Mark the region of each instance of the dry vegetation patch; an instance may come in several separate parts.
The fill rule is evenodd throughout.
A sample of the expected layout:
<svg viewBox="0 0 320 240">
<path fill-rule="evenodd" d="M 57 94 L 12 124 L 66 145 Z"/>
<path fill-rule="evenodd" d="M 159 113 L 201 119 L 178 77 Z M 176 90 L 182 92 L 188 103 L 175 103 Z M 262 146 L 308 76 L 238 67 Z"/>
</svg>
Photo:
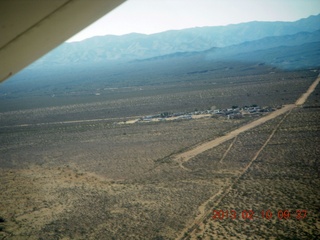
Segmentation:
<svg viewBox="0 0 320 240">
<path fill-rule="evenodd" d="M 307 239 L 319 236 L 319 158 L 319 108 L 302 108 L 292 111 L 281 124 L 271 139 L 247 171 L 243 171 L 266 141 L 282 118 L 278 117 L 246 132 L 181 164 L 171 160 L 172 156 L 231 131 L 254 119 L 228 120 L 219 118 L 185 120 L 139 124 L 113 124 L 117 121 L 124 121 L 123 115 L 135 116 L 146 113 L 153 113 L 175 109 L 190 108 L 223 104 L 230 106 L 234 104 L 232 97 L 239 96 L 239 104 L 279 105 L 292 102 L 305 90 L 311 81 L 311 76 L 303 77 L 304 72 L 284 73 L 244 77 L 232 77 L 227 84 L 204 82 L 195 88 L 192 84 L 184 83 L 186 87 L 175 95 L 165 91 L 158 95 L 138 97 L 105 102 L 75 105 L 47 109 L 25 110 L 21 112 L 1 113 L 0 144 L 0 219 L 6 220 L 0 226 L 0 236 L 14 239 L 174 239 L 197 219 L 213 208 L 229 210 L 234 209 L 240 214 L 244 209 L 252 209 L 258 213 L 263 210 L 271 209 L 274 213 L 282 208 L 291 210 L 306 209 L 310 214 L 303 221 L 271 219 L 237 220 L 227 219 L 216 221 L 206 218 L 203 225 L 194 231 L 193 237 L 207 239 L 215 238 L 238 239 L 285 237 Z M 50 124 L 37 123 L 60 120 L 69 112 L 67 120 L 79 120 L 104 116 L 107 112 L 110 118 L 97 121 Z M 314 106 L 318 96 L 316 91 L 307 104 Z M 26 126 L 13 126 L 22 123 L 31 124 Z M 21 113 L 26 117 L 24 122 Z"/>
<path fill-rule="evenodd" d="M 309 110 L 297 109 L 288 116 L 274 136 L 245 174 L 240 178 L 239 182 L 234 185 L 232 190 L 226 195 L 215 209 L 232 210 L 236 210 L 240 219 L 209 220 L 206 225 L 205 230 L 200 233 L 201 238 L 205 239 L 209 239 L 213 237 L 228 238 L 231 236 L 248 239 L 257 237 L 262 238 L 287 238 L 312 239 L 320 236 L 319 223 L 319 211 L 318 207 L 320 202 L 319 159 L 319 152 L 317 147 L 320 142 L 319 136 L 320 130 L 318 122 L 316 119 L 320 116 L 319 111 Z M 255 213 L 255 218 L 252 220 L 242 220 L 240 216 L 241 211 L 252 209 Z M 279 210 L 286 210 L 290 211 L 291 215 L 290 219 L 286 220 L 278 218 L 277 214 Z M 272 219 L 262 219 L 261 211 L 267 211 L 269 208 L 273 213 Z M 297 221 L 297 210 L 307 210 L 307 217 Z M 243 146 L 243 152 L 247 151 L 247 148 Z M 308 124 L 304 124 L 307 119 Z"/>
</svg>

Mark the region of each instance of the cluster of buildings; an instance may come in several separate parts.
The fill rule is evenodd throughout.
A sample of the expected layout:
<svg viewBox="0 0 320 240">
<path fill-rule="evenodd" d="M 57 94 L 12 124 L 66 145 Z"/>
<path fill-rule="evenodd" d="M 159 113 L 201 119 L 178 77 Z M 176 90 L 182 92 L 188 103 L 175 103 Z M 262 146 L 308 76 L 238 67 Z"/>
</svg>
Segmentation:
<svg viewBox="0 0 320 240">
<path fill-rule="evenodd" d="M 213 110 L 213 114 L 224 116 L 225 116 L 229 119 L 232 119 L 241 118 L 248 115 L 260 115 L 263 113 L 274 111 L 275 111 L 275 109 L 270 107 L 266 107 L 262 108 L 261 107 L 256 105 L 251 105 L 253 106 L 245 106 L 241 108 L 237 107 L 238 106 L 234 107 L 225 109 L 219 109 Z"/>
<path fill-rule="evenodd" d="M 234 106 L 232 108 L 220 109 L 209 110 L 199 111 L 188 112 L 188 113 L 184 112 L 180 112 L 174 113 L 164 112 L 160 114 L 154 115 L 145 116 L 140 118 L 139 121 L 147 122 L 156 121 L 174 120 L 181 119 L 189 119 L 205 117 L 214 117 L 223 116 L 227 118 L 228 119 L 236 119 L 241 118 L 248 115 L 260 115 L 267 112 L 275 111 L 275 109 L 270 107 L 266 107 L 260 108 L 262 107 L 255 105 L 251 105 L 253 106 L 246 106 L 242 107 Z"/>
</svg>

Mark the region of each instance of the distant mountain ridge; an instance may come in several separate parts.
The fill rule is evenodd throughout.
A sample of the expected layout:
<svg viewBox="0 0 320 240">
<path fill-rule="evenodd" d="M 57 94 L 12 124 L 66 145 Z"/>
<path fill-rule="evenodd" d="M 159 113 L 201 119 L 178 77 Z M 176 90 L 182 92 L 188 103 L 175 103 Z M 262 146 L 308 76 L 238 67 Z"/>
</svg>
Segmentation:
<svg viewBox="0 0 320 240">
<path fill-rule="evenodd" d="M 140 34 L 135 33 L 119 36 L 114 36 L 110 35 L 99 37 L 95 37 L 79 42 L 69 43 L 65 43 L 37 61 L 33 66 L 50 65 L 63 65 L 72 63 L 99 62 L 114 60 L 129 60 L 150 58 L 180 52 L 188 52 L 203 51 L 214 48 L 225 48 L 233 45 L 244 44 L 240 47 L 244 50 L 246 42 L 250 42 L 260 40 L 261 45 L 266 44 L 273 47 L 278 47 L 281 40 L 285 46 L 300 45 L 309 42 L 315 42 L 311 38 L 315 37 L 314 34 L 307 34 L 316 31 L 320 29 L 320 14 L 292 22 L 252 22 L 216 27 L 209 27 L 193 28 L 181 30 L 173 30 L 150 35 Z M 288 36 L 277 40 L 269 38 Z M 263 48 L 255 48 L 257 50 Z"/>
<path fill-rule="evenodd" d="M 258 51 L 259 50 L 263 50 L 275 48 L 283 46 L 289 47 L 292 46 L 298 46 L 303 45 L 309 43 L 320 42 L 320 30 L 313 32 L 300 32 L 296 34 L 292 35 L 278 36 L 272 37 L 268 37 L 258 40 L 253 41 L 249 41 L 235 45 L 224 47 L 223 48 L 215 47 L 209 49 L 204 51 L 186 52 L 178 52 L 170 54 L 158 56 L 150 58 L 139 60 L 137 61 L 143 61 L 155 59 L 165 59 L 175 57 L 184 57 L 193 55 L 206 54 L 208 58 L 213 59 L 219 60 L 223 60 L 239 54 Z"/>
</svg>

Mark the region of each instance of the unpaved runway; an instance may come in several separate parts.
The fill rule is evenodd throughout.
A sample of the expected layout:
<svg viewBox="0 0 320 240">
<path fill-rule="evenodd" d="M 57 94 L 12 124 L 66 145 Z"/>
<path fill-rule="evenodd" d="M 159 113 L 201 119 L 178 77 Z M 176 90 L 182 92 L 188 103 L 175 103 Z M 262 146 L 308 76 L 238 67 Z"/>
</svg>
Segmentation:
<svg viewBox="0 0 320 240">
<path fill-rule="evenodd" d="M 297 100 L 295 104 L 298 106 L 299 106 L 305 103 L 305 102 L 309 96 L 315 89 L 316 87 L 319 83 L 320 79 L 320 74 L 318 77 L 312 84 L 309 88 L 306 93 L 305 93 Z"/>
<path fill-rule="evenodd" d="M 196 238 L 195 231 L 196 227 L 199 230 L 203 230 L 203 222 L 210 213 L 211 209 L 206 212 L 205 208 L 208 202 L 213 199 L 220 195 L 220 196 L 213 205 L 217 206 L 222 200 L 231 190 L 232 188 L 247 171 L 263 150 L 268 144 L 282 123 L 287 117 L 295 107 L 300 106 L 305 103 L 305 102 L 309 96 L 314 90 L 319 83 L 320 77 L 318 77 L 304 94 L 297 100 L 295 104 L 288 105 L 268 115 L 248 124 L 237 129 L 229 133 L 225 136 L 221 137 L 203 144 L 195 148 L 180 154 L 176 155 L 174 159 L 179 162 L 180 166 L 184 162 L 199 154 L 224 142 L 235 137 L 240 133 L 246 131 L 255 127 L 285 113 L 285 116 L 281 120 L 276 126 L 268 138 L 260 149 L 256 153 L 249 163 L 242 171 L 236 179 L 225 191 L 221 192 L 221 190 L 217 193 L 209 198 L 207 201 L 200 205 L 199 209 L 200 213 L 192 223 L 187 225 L 176 239 L 185 239 L 184 233 L 187 232 L 192 239 Z M 232 146 L 235 141 L 235 139 L 229 147 L 227 151 L 224 156 L 225 156 Z M 225 158 L 223 157 L 220 161 L 221 161 Z"/>
<path fill-rule="evenodd" d="M 218 205 L 231 190 L 233 187 L 247 171 L 255 160 L 256 160 L 262 151 L 268 144 L 271 139 L 274 135 L 282 123 L 287 117 L 289 115 L 293 108 L 291 108 L 276 126 L 268 138 L 262 146 L 256 153 L 249 163 L 242 171 L 232 183 L 222 192 L 221 188 L 216 194 L 212 196 L 198 208 L 200 213 L 192 222 L 192 223 L 185 227 L 181 232 L 177 239 L 185 239 L 183 234 L 187 231 L 192 240 L 196 238 L 195 233 L 195 229 L 201 230 L 202 232 L 204 225 L 203 221 L 209 216 L 212 211 L 212 209 L 213 208 Z M 206 205 L 210 202 L 208 201 L 215 200 L 213 199 L 219 196 L 217 200 L 214 202 L 214 206 L 213 207 L 207 211 L 205 211 Z M 230 150 L 231 146 L 233 145 L 234 141 L 233 141 L 227 151 Z"/>
<path fill-rule="evenodd" d="M 286 105 L 282 108 L 275 111 L 269 114 L 239 128 L 233 131 L 228 133 L 224 136 L 223 136 L 202 144 L 194 148 L 182 153 L 180 153 L 172 157 L 174 160 L 180 163 L 186 162 L 192 158 L 205 151 L 215 147 L 237 136 L 241 133 L 249 130 L 258 126 L 287 112 L 298 106 L 303 105 L 309 96 L 314 90 L 319 83 L 320 79 L 319 75 L 318 78 L 314 81 L 306 92 L 297 100 L 295 104 Z"/>
<path fill-rule="evenodd" d="M 297 106 L 294 104 L 289 104 L 291 105 L 286 105 L 282 108 L 275 111 L 269 114 L 239 128 L 233 131 L 228 133 L 224 136 L 223 136 L 202 144 L 192 149 L 174 156 L 174 160 L 180 162 L 185 162 L 203 152 L 219 145 L 235 137 L 241 133 L 247 131 L 260 125 L 291 110 Z"/>
<path fill-rule="evenodd" d="M 196 238 L 194 229 L 203 230 L 204 225 L 203 221 L 209 216 L 212 211 L 212 208 L 205 212 L 205 208 L 209 201 L 214 199 L 215 198 L 220 195 L 220 196 L 215 202 L 213 208 L 219 204 L 224 198 L 232 189 L 233 187 L 247 171 L 255 160 L 256 160 L 265 147 L 266 147 L 284 120 L 285 120 L 292 110 L 293 109 L 289 110 L 286 114 L 276 126 L 268 138 L 262 146 L 256 153 L 249 163 L 242 171 L 237 177 L 228 187 L 228 188 L 223 191 L 220 189 L 218 193 L 217 193 L 211 197 L 199 207 L 200 214 L 194 220 L 191 224 L 184 228 L 184 229 L 181 233 L 177 239 L 184 239 L 184 233 L 187 232 L 190 234 L 192 240 Z"/>
</svg>

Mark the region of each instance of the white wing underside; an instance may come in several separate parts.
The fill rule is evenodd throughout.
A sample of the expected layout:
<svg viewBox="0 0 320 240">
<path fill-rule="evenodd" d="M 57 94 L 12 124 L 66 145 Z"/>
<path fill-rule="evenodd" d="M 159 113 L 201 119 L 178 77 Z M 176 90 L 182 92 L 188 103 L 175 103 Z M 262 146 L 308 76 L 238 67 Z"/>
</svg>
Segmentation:
<svg viewBox="0 0 320 240">
<path fill-rule="evenodd" d="M 1 82 L 13 75 L 68 39 L 124 2 L 126 0 L 49 0 L 0 0 L 0 82 Z"/>
</svg>

